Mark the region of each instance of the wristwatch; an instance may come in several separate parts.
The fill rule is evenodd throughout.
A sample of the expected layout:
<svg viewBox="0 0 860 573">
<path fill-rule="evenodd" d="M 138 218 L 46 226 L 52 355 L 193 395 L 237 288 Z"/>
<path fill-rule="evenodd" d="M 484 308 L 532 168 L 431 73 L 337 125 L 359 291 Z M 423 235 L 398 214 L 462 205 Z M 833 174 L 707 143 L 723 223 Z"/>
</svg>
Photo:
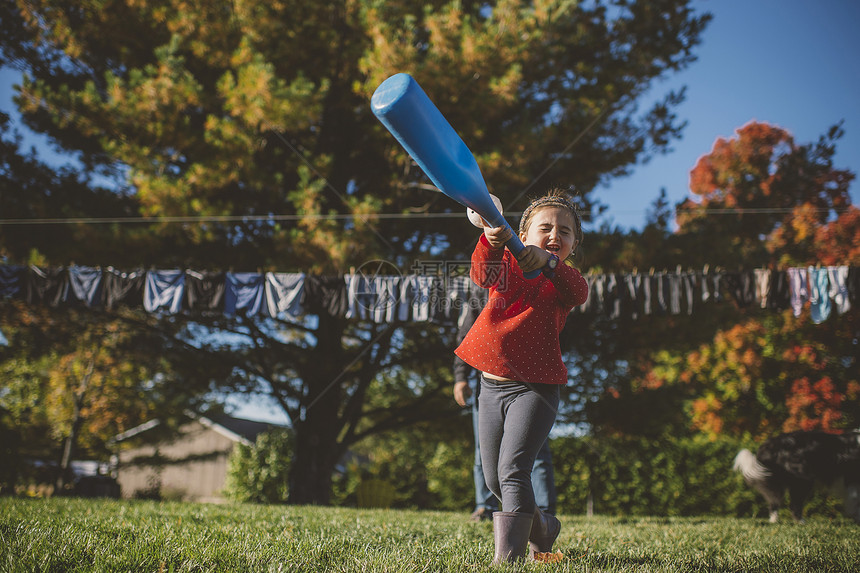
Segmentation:
<svg viewBox="0 0 860 573">
<path fill-rule="evenodd" d="M 552 278 L 554 276 L 555 272 L 560 260 L 558 256 L 552 253 L 550 258 L 542 269 L 542 274 L 548 278 Z"/>
</svg>

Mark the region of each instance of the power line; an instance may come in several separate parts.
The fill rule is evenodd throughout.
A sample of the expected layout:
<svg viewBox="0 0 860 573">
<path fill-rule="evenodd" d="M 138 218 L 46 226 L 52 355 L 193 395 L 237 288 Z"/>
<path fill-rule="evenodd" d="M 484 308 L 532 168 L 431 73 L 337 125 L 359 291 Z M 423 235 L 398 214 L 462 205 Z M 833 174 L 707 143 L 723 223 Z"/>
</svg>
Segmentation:
<svg viewBox="0 0 860 573">
<path fill-rule="evenodd" d="M 691 213 L 709 215 L 743 214 L 747 213 L 756 214 L 786 214 L 794 212 L 795 208 L 790 207 L 780 208 L 746 208 L 742 207 L 734 208 L 712 208 L 699 206 L 692 208 L 679 208 L 675 209 L 676 214 L 687 213 Z M 851 207 L 837 208 L 833 208 L 822 207 L 812 209 L 804 210 L 804 212 L 826 213 L 833 212 L 839 214 L 848 212 Z"/>
<path fill-rule="evenodd" d="M 218 222 L 222 223 L 237 222 L 267 222 L 309 220 L 351 220 L 356 218 L 388 220 L 431 219 L 457 219 L 465 217 L 462 212 L 436 212 L 432 213 L 383 213 L 371 215 L 339 214 L 289 215 L 233 215 L 142 217 L 79 217 L 12 219 L 0 219 L 0 225 L 42 225 L 65 224 L 161 224 Z M 704 215 L 760 214 L 788 214 L 793 212 L 794 208 L 699 208 L 675 208 L 675 214 L 690 213 Z M 852 207 L 836 208 L 813 208 L 807 212 L 824 213 L 833 212 L 837 214 L 848 212 Z M 503 213 L 514 218 L 521 216 L 521 211 Z"/>
<path fill-rule="evenodd" d="M 0 219 L 0 225 L 38 225 L 61 224 L 136 224 L 181 223 L 229 222 L 259 222 L 296 221 L 305 219 L 320 220 L 351 220 L 356 218 L 367 219 L 419 219 L 464 218 L 464 213 L 452 212 L 450 213 L 384 213 L 372 215 L 366 214 L 327 214 L 305 215 L 255 215 L 193 216 L 142 217 L 77 217 L 55 218 L 7 219 Z M 514 216 L 519 213 L 509 213 Z"/>
</svg>

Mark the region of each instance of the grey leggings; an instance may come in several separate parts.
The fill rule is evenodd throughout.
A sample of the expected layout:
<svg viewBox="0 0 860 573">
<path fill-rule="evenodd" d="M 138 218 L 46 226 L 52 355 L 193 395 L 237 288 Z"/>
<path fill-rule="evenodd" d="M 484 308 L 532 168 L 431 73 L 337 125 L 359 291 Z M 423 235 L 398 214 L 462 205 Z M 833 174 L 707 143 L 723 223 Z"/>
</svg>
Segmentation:
<svg viewBox="0 0 860 573">
<path fill-rule="evenodd" d="M 516 381 L 498 381 L 482 377 L 478 411 L 480 447 L 483 469 L 487 485 L 500 501 L 504 511 L 534 513 L 535 501 L 531 480 L 532 469 L 538 452 L 547 438 L 555 420 L 559 401 L 559 386 L 555 384 L 528 384 Z"/>
</svg>

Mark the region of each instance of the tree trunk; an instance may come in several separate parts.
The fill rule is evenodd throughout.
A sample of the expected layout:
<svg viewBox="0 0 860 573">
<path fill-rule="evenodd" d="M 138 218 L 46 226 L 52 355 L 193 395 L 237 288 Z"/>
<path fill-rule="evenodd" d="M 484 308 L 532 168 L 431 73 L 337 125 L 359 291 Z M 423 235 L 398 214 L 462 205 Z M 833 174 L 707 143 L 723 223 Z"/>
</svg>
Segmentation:
<svg viewBox="0 0 860 573">
<path fill-rule="evenodd" d="M 78 390 L 74 394 L 74 403 L 73 418 L 69 435 L 66 439 L 55 485 L 55 491 L 59 496 L 63 493 L 66 486 L 73 478 L 71 470 L 71 463 L 74 457 L 77 439 L 83 420 L 81 413 L 82 407 L 90 380 L 94 370 L 96 350 L 81 381 Z"/>
<path fill-rule="evenodd" d="M 321 313 L 316 334 L 317 344 L 301 372 L 307 391 L 299 421 L 294 423 L 295 447 L 290 474 L 290 482 L 288 502 L 294 504 L 306 504 L 329 505 L 333 471 L 342 451 L 338 443 L 339 416 L 343 394 L 343 385 L 349 376 L 345 371 L 348 363 L 342 340 L 346 321 Z"/>
<path fill-rule="evenodd" d="M 288 503 L 295 504 L 328 505 L 330 501 L 332 477 L 339 455 L 339 449 L 336 442 L 336 436 L 332 435 L 331 431 L 324 428 L 303 424 L 303 428 L 296 432 L 295 450 L 292 463 Z"/>
</svg>

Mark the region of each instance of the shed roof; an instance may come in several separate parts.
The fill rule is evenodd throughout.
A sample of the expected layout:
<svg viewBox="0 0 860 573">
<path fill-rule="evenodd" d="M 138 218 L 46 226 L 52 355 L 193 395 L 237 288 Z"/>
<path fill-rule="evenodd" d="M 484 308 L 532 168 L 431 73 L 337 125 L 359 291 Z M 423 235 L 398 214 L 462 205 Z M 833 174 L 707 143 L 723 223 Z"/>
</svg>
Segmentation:
<svg viewBox="0 0 860 573">
<path fill-rule="evenodd" d="M 187 410 L 186 414 L 190 419 L 194 419 L 233 440 L 247 444 L 253 444 L 260 433 L 276 428 L 284 427 L 277 424 L 237 418 L 225 414 L 209 415 L 202 415 Z M 153 419 L 119 434 L 113 437 L 109 442 L 117 443 L 139 435 L 161 424 L 160 419 Z"/>
</svg>

